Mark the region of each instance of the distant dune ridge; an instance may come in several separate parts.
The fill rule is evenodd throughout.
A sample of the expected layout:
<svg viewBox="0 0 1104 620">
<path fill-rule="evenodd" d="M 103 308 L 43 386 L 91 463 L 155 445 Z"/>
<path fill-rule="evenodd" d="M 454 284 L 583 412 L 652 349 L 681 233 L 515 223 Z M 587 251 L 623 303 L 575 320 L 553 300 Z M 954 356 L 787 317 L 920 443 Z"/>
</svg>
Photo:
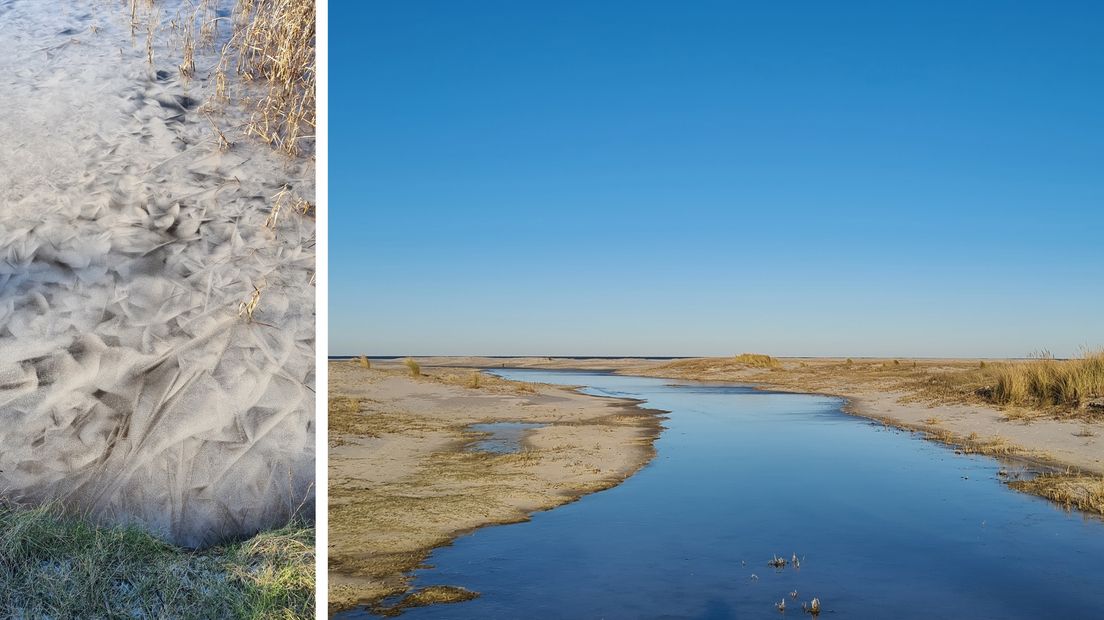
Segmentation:
<svg viewBox="0 0 1104 620">
<path fill-rule="evenodd" d="M 125 18 L 90 31 L 86 21 L 98 3 L 77 2 L 54 8 L 30 2 L 11 6 L 0 29 L 0 106 L 6 111 L 0 138 L 10 148 L 0 155 L 0 497 L 28 504 L 59 499 L 71 509 L 107 523 L 137 523 L 182 546 L 201 546 L 286 523 L 292 515 L 312 511 L 314 458 L 314 220 L 289 208 L 277 217 L 270 216 L 271 199 L 291 184 L 297 197 L 313 197 L 313 162 L 275 155 L 264 145 L 243 141 L 222 153 L 207 121 L 195 108 L 206 86 L 200 74 L 184 85 L 177 72 L 147 65 L 145 50 L 131 45 Z"/>
</svg>

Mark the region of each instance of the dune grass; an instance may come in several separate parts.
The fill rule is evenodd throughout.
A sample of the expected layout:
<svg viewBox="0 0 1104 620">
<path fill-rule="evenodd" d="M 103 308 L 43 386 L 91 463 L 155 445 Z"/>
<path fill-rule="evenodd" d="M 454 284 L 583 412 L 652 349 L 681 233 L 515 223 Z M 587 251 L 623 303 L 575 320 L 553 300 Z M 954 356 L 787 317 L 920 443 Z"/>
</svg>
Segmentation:
<svg viewBox="0 0 1104 620">
<path fill-rule="evenodd" d="M 420 364 L 412 358 L 407 357 L 404 361 L 404 364 L 408 369 L 412 377 L 417 377 L 422 375 Z"/>
<path fill-rule="evenodd" d="M 773 368 L 781 366 L 779 361 L 769 355 L 753 353 L 742 353 L 733 358 L 736 363 L 756 368 Z"/>
<path fill-rule="evenodd" d="M 99 527 L 80 519 L 65 516 L 57 505 L 29 508 L 0 503 L 0 617 L 53 618 L 281 618 L 290 619 L 314 617 L 314 527 L 297 524 L 258 535 L 246 541 L 197 551 L 176 548 L 134 527 Z"/>
<path fill-rule="evenodd" d="M 162 33 L 174 38 L 169 54 L 176 54 L 175 65 L 184 82 L 203 76 L 213 78 L 213 87 L 203 109 L 214 130 L 221 150 L 227 150 L 232 144 L 224 131 L 210 117 L 223 104 L 233 103 L 244 107 L 251 114 L 240 130 L 246 135 L 255 137 L 290 156 L 313 155 L 316 121 L 316 21 L 315 0 L 198 0 L 181 4 L 164 29 L 161 25 L 162 5 L 156 0 L 129 0 L 132 33 L 136 34 L 144 22 L 146 55 L 150 66 L 163 60 L 155 57 L 155 41 Z M 205 49 L 213 50 L 218 61 L 210 68 L 197 68 L 197 52 Z M 233 5 L 228 16 L 219 11 L 225 5 Z M 229 77 L 236 73 L 241 79 L 235 83 Z"/>
<path fill-rule="evenodd" d="M 481 373 L 477 371 L 472 371 L 469 376 L 467 387 L 474 389 L 479 389 L 481 386 Z"/>
<path fill-rule="evenodd" d="M 987 397 L 998 404 L 1045 408 L 1056 407 L 1078 408 L 1090 399 L 1104 396 L 1104 352 L 1084 353 L 1081 357 L 1068 360 L 1057 360 L 1046 357 L 1027 361 L 991 364 L 982 369 L 993 378 L 993 386 Z"/>
<path fill-rule="evenodd" d="M 234 13 L 234 32 L 224 51 L 224 57 L 230 53 L 237 54 L 236 70 L 248 80 L 265 83 L 265 94 L 252 103 L 253 112 L 246 132 L 291 155 L 300 154 L 304 140 L 313 142 L 316 123 L 316 81 L 315 48 L 316 18 L 314 0 L 238 0 Z M 218 71 L 226 71 L 226 63 L 220 63 Z"/>
</svg>

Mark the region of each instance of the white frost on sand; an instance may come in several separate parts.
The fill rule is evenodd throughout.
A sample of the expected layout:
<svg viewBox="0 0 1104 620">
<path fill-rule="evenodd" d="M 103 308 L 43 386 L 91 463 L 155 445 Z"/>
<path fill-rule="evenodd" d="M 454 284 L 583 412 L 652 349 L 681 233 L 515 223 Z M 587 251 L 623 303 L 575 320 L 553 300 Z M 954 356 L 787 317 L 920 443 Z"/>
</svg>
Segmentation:
<svg viewBox="0 0 1104 620">
<path fill-rule="evenodd" d="M 244 138 L 220 154 L 207 119 L 195 107 L 204 100 L 210 57 L 197 58 L 197 78 L 184 84 L 165 49 L 147 65 L 143 34 L 131 40 L 128 11 L 119 2 L 82 0 L 57 3 L 34 0 L 0 0 L 0 301 L 0 496 L 19 502 L 58 501 L 103 523 L 137 523 L 181 545 L 200 546 L 279 525 L 313 506 L 314 220 L 285 209 L 275 230 L 265 227 L 273 197 L 286 183 L 300 196 L 313 198 L 313 164 L 308 160 L 290 160 Z M 238 307 L 257 287 L 262 293 L 252 323 L 239 316 Z"/>
</svg>

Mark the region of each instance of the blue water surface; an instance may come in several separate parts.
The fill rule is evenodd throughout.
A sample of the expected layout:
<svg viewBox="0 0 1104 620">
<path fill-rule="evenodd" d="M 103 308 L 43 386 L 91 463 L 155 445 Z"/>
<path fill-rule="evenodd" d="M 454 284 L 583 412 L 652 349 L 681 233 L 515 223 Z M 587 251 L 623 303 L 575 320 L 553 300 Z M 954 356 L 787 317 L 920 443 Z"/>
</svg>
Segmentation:
<svg viewBox="0 0 1104 620">
<path fill-rule="evenodd" d="M 997 471 L 1008 466 L 988 457 L 957 455 L 949 448 L 842 413 L 839 398 L 764 392 L 740 386 L 710 385 L 598 373 L 497 369 L 494 374 L 523 381 L 583 385 L 587 393 L 642 399 L 646 407 L 669 411 L 654 461 L 619 486 L 534 516 L 530 522 L 481 529 L 433 552 L 427 568 L 415 572 L 415 586 L 454 585 L 481 593 L 469 602 L 409 609 L 403 615 L 412 618 L 728 618 L 805 617 L 799 603 L 818 596 L 824 608 L 821 618 L 1104 618 L 1104 522 L 1005 487 Z M 797 554 L 801 567 L 776 570 L 766 564 L 775 554 L 788 559 Z M 784 617 L 774 606 L 785 597 L 788 606 Z M 363 610 L 343 613 L 344 617 L 366 616 Z"/>
</svg>

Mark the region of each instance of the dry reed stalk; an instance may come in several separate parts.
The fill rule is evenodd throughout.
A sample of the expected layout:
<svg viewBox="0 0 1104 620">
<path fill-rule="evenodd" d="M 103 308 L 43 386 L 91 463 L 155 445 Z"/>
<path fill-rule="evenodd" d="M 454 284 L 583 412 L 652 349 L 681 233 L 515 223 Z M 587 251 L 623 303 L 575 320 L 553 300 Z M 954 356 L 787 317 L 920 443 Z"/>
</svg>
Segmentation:
<svg viewBox="0 0 1104 620">
<path fill-rule="evenodd" d="M 255 286 L 249 301 L 244 301 L 239 304 L 239 317 L 245 318 L 246 322 L 250 323 L 254 321 L 254 313 L 258 305 L 261 294 L 260 289 Z"/>
<path fill-rule="evenodd" d="M 246 132 L 291 155 L 301 154 L 304 142 L 313 140 L 313 129 L 316 124 L 315 9 L 313 0 L 239 0 L 236 10 L 235 30 L 228 48 L 238 51 L 236 70 L 245 80 L 266 82 L 266 94 L 253 104 L 253 111 Z"/>
</svg>

